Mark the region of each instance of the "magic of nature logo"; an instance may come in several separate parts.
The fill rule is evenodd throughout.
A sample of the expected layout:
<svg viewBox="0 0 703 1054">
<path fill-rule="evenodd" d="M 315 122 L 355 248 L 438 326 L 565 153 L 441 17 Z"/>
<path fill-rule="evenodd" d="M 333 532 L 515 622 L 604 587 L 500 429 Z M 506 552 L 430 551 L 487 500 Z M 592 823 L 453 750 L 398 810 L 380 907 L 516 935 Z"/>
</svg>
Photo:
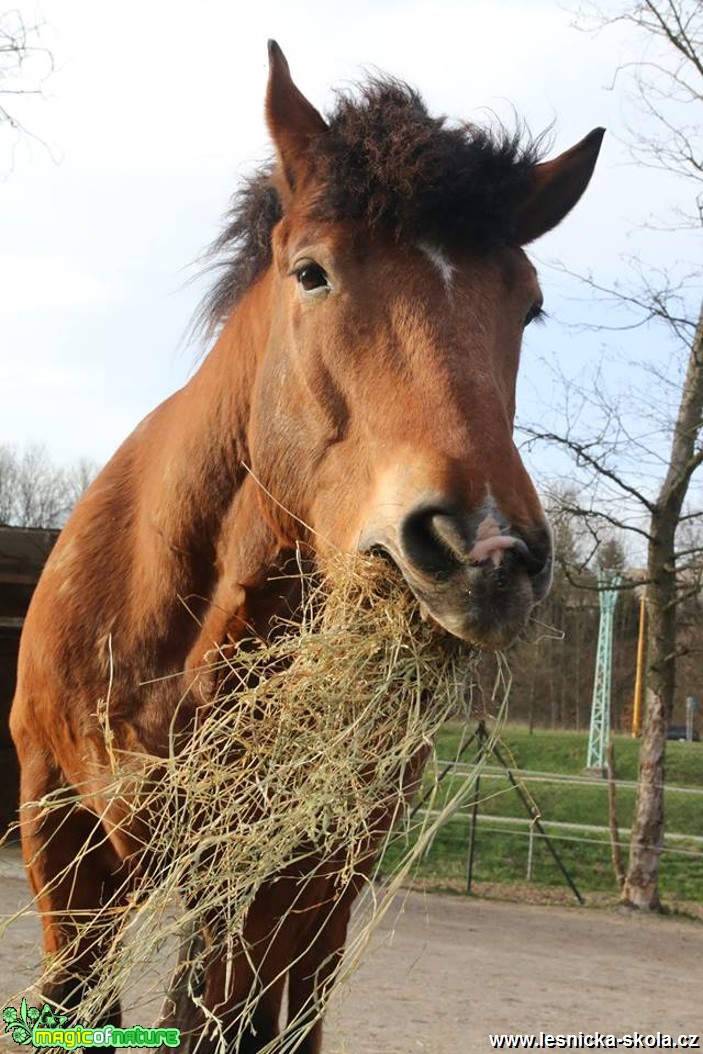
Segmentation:
<svg viewBox="0 0 703 1054">
<path fill-rule="evenodd" d="M 41 1009 L 27 1004 L 26 998 L 22 998 L 19 1009 L 7 1005 L 2 1012 L 6 1030 L 17 1044 L 33 1046 L 37 1048 L 58 1046 L 68 1050 L 95 1047 L 114 1047 L 157 1048 L 163 1046 L 174 1048 L 180 1046 L 180 1031 L 176 1028 L 146 1028 L 138 1025 L 123 1029 L 109 1024 L 98 1028 L 87 1027 L 77 1024 L 66 1028 L 67 1015 L 58 1013 L 46 1002 Z"/>
</svg>

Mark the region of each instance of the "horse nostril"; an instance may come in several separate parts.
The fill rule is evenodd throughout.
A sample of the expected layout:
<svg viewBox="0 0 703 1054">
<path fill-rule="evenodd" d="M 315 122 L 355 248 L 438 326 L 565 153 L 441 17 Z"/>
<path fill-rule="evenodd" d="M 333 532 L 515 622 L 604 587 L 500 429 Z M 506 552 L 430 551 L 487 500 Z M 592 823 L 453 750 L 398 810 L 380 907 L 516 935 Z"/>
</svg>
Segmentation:
<svg viewBox="0 0 703 1054">
<path fill-rule="evenodd" d="M 467 539 L 468 527 L 457 517 L 445 512 L 434 512 L 431 518 L 431 528 L 437 541 L 444 547 L 447 555 L 460 563 L 465 563 L 470 545 Z"/>
<path fill-rule="evenodd" d="M 440 578 L 449 576 L 465 563 L 470 546 L 461 528 L 461 521 L 445 509 L 435 506 L 429 506 L 415 511 L 407 516 L 403 522 L 400 532 L 400 539 L 404 556 L 416 567 L 424 573 Z"/>
<path fill-rule="evenodd" d="M 546 576 L 551 578 L 552 560 L 552 551 L 551 536 L 548 530 L 541 530 L 529 539 L 529 544 L 523 540 L 519 540 L 519 551 L 521 559 L 529 576 L 534 579 Z"/>
<path fill-rule="evenodd" d="M 470 517 L 442 505 L 429 505 L 415 510 L 406 517 L 401 526 L 400 539 L 403 554 L 410 564 L 422 573 L 440 579 L 451 577 L 458 569 L 471 565 L 505 573 L 519 568 L 538 584 L 541 579 L 549 580 L 551 576 L 551 539 L 548 531 L 537 529 L 526 535 L 515 534 L 497 514 Z"/>
<path fill-rule="evenodd" d="M 521 566 L 529 577 L 532 587 L 534 599 L 536 603 L 542 600 L 548 593 L 551 586 L 553 569 L 553 557 L 551 535 L 548 529 L 539 528 L 527 534 L 527 541 L 523 538 L 515 538 L 515 543 L 510 552 L 509 560 L 515 565 Z"/>
</svg>

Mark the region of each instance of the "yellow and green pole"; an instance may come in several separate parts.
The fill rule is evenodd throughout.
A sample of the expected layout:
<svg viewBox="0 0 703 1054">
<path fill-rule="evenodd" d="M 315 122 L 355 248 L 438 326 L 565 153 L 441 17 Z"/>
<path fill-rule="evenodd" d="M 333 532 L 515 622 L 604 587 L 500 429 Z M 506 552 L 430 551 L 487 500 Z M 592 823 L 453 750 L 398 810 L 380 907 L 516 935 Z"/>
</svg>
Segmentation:
<svg viewBox="0 0 703 1054">
<path fill-rule="evenodd" d="M 638 738 L 641 733 L 645 650 L 646 622 L 646 587 L 642 586 L 640 598 L 639 627 L 634 694 L 632 729 L 632 738 Z"/>
</svg>

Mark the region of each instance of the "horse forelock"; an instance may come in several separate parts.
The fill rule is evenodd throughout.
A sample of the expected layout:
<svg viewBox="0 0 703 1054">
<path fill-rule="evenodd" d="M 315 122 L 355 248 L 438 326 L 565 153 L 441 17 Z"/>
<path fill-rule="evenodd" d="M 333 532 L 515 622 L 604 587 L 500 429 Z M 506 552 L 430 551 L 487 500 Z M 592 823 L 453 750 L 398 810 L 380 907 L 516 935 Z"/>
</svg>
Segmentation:
<svg viewBox="0 0 703 1054">
<path fill-rule="evenodd" d="M 510 243 L 513 234 L 517 207 L 529 189 L 530 171 L 541 157 L 542 138 L 533 139 L 522 127 L 512 131 L 497 123 L 488 128 L 468 123 L 450 124 L 445 117 L 431 117 L 420 95 L 405 83 L 388 77 L 374 77 L 353 91 L 338 94 L 336 106 L 328 116 L 328 129 L 309 145 L 310 185 L 307 189 L 310 217 L 323 222 L 354 221 L 389 232 L 394 238 L 451 249 Z M 221 273 L 198 312 L 197 323 L 209 334 L 215 329 L 272 261 L 272 231 L 283 215 L 275 162 L 267 162 L 245 181 L 235 194 L 223 230 L 206 254 L 206 262 Z"/>
<path fill-rule="evenodd" d="M 539 143 L 520 130 L 510 132 L 500 124 L 488 129 L 470 123 L 450 124 L 445 117 L 431 117 L 420 95 L 405 83 L 386 77 L 369 80 L 357 94 L 341 93 L 327 132 L 312 144 L 313 160 L 320 186 L 314 212 L 321 220 L 354 219 L 389 230 L 398 240 L 421 241 L 447 248 L 509 242 L 513 233 L 516 209 L 529 187 L 530 170 L 539 157 Z"/>
</svg>

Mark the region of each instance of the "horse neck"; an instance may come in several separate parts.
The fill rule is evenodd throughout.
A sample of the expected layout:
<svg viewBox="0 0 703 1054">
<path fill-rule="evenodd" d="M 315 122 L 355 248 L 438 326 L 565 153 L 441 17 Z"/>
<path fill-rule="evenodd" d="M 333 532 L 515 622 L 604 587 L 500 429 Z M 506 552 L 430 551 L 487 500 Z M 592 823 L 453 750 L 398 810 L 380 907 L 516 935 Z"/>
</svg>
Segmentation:
<svg viewBox="0 0 703 1054">
<path fill-rule="evenodd" d="M 187 659 L 188 667 L 201 665 L 205 653 L 226 639 L 235 641 L 244 628 L 260 627 L 263 635 L 282 604 L 289 611 L 297 601 L 297 584 L 287 592 L 278 579 L 287 567 L 288 549 L 262 512 L 261 487 L 251 474 L 248 441 L 252 397 L 259 367 L 269 338 L 268 280 L 266 276 L 251 290 L 226 322 L 216 343 L 191 381 L 166 404 L 161 428 L 156 437 L 164 449 L 152 466 L 150 474 L 155 486 L 149 499 L 149 519 L 157 519 L 167 544 L 154 560 L 153 547 L 140 578 L 150 577 L 155 618 L 168 607 L 168 597 L 188 595 L 189 611 L 195 614 L 202 628 Z M 185 618 L 186 635 L 193 632 L 194 620 Z M 269 574 L 276 570 L 276 586 L 270 586 Z M 169 453 L 169 434 L 173 435 L 173 448 Z"/>
<path fill-rule="evenodd" d="M 245 478 L 248 461 L 248 433 L 252 393 L 259 361 L 268 337 L 261 289 L 253 289 L 226 321 L 215 344 L 190 382 L 164 405 L 164 420 L 156 440 L 162 447 L 154 461 L 154 504 L 179 510 L 180 515 L 174 518 L 174 528 L 196 533 L 217 529 Z"/>
<path fill-rule="evenodd" d="M 145 420 L 106 469 L 106 479 L 115 485 L 95 494 L 97 503 L 110 502 L 107 514 L 119 528 L 110 544 L 116 549 L 115 567 L 124 568 L 123 539 L 129 539 L 129 575 L 120 574 L 114 590 L 124 595 L 137 636 L 144 631 L 166 636 L 182 597 L 198 597 L 192 608 L 200 615 L 203 599 L 212 596 L 225 569 L 223 555 L 236 535 L 242 536 L 241 511 L 245 506 L 250 517 L 260 515 L 244 497 L 248 487 L 248 431 L 252 390 L 267 338 L 265 305 L 252 289 L 226 322 L 215 344 L 191 380 Z M 88 507 L 83 515 L 94 515 Z"/>
</svg>

